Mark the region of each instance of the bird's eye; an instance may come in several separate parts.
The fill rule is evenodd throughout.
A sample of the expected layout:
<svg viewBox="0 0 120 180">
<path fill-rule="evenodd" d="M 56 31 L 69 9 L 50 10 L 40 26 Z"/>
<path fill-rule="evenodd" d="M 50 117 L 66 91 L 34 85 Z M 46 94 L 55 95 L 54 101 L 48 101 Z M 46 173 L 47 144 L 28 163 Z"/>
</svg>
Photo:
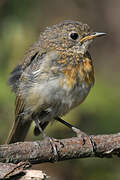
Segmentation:
<svg viewBox="0 0 120 180">
<path fill-rule="evenodd" d="M 71 39 L 75 40 L 78 39 L 79 36 L 78 33 L 74 32 L 70 34 Z"/>
</svg>

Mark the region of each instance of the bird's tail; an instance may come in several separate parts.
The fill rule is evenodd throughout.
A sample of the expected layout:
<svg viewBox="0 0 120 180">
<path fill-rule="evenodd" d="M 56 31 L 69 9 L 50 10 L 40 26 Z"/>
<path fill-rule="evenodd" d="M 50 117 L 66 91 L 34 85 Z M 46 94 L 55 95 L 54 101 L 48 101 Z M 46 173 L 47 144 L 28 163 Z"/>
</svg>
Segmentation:
<svg viewBox="0 0 120 180">
<path fill-rule="evenodd" d="M 23 124 L 22 117 L 20 117 L 16 120 L 15 120 L 12 128 L 9 134 L 7 139 L 6 144 L 10 144 L 12 143 L 24 141 L 25 138 L 30 127 L 32 121 L 28 120 L 30 121 L 26 120 Z"/>
<path fill-rule="evenodd" d="M 17 118 L 17 121 L 15 121 L 11 130 L 9 134 L 7 139 L 6 144 L 11 144 L 17 142 L 22 142 L 24 141 L 29 129 L 32 122 L 33 121 L 28 120 L 30 121 L 26 120 L 23 124 L 22 118 L 21 120 L 21 116 L 18 120 Z M 39 136 L 41 133 L 38 127 L 35 126 L 34 130 L 34 134 L 35 136 Z M 50 122 L 43 122 L 39 124 L 41 125 L 40 126 L 43 131 L 49 123 Z"/>
</svg>

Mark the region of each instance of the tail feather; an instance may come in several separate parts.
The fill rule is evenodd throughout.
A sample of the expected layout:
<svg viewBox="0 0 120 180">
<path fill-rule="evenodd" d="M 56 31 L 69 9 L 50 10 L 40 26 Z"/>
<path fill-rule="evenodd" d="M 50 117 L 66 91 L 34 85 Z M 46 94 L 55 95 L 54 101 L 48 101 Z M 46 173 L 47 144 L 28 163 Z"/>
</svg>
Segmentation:
<svg viewBox="0 0 120 180">
<path fill-rule="evenodd" d="M 19 120 L 15 121 L 11 130 L 9 134 L 7 139 L 6 144 L 10 144 L 18 142 L 22 142 L 24 141 L 29 129 L 32 122 L 31 120 L 30 122 L 30 120 L 23 123 L 20 121 L 20 118 Z M 35 136 L 39 136 L 41 133 L 38 127 L 36 125 L 34 129 L 34 134 Z M 49 123 L 48 121 L 46 122 L 44 122 L 40 123 L 40 127 L 42 128 L 43 132 L 44 130 Z"/>
<path fill-rule="evenodd" d="M 11 144 L 12 143 L 24 141 L 25 138 L 30 127 L 32 121 L 27 121 L 23 123 L 23 121 L 22 123 L 20 119 L 16 121 L 15 121 L 9 135 L 7 140 L 6 143 L 7 144 Z"/>
</svg>

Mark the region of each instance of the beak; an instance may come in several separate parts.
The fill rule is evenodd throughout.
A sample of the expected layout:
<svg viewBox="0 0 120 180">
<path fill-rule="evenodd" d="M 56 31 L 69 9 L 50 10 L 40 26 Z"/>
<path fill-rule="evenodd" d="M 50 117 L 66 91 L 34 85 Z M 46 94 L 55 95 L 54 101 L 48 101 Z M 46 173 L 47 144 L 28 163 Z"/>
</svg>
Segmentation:
<svg viewBox="0 0 120 180">
<path fill-rule="evenodd" d="M 97 37 L 105 36 L 107 34 L 105 33 L 99 32 L 95 32 L 91 34 L 84 37 L 79 41 L 82 42 L 85 40 L 89 40 L 93 39 Z"/>
</svg>

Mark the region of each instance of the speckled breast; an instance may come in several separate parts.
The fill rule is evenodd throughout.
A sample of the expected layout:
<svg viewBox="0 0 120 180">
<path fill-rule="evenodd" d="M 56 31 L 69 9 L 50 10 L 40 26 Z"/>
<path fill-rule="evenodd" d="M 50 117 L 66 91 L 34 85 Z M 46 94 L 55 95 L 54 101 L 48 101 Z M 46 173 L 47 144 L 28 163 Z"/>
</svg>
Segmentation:
<svg viewBox="0 0 120 180">
<path fill-rule="evenodd" d="M 60 79 L 59 77 L 59 81 L 61 92 L 61 98 L 59 95 L 60 101 L 58 102 L 61 102 L 57 108 L 58 111 L 58 108 L 61 116 L 61 114 L 63 115 L 65 114 L 72 109 L 80 104 L 81 104 L 88 94 L 91 87 L 94 83 L 94 71 L 91 59 L 87 58 L 89 57 L 84 56 L 81 61 L 79 57 L 79 61 L 73 62 L 73 61 L 64 66 L 63 67 L 61 71 L 63 75 Z M 61 107 L 60 105 L 61 103 Z"/>
</svg>

